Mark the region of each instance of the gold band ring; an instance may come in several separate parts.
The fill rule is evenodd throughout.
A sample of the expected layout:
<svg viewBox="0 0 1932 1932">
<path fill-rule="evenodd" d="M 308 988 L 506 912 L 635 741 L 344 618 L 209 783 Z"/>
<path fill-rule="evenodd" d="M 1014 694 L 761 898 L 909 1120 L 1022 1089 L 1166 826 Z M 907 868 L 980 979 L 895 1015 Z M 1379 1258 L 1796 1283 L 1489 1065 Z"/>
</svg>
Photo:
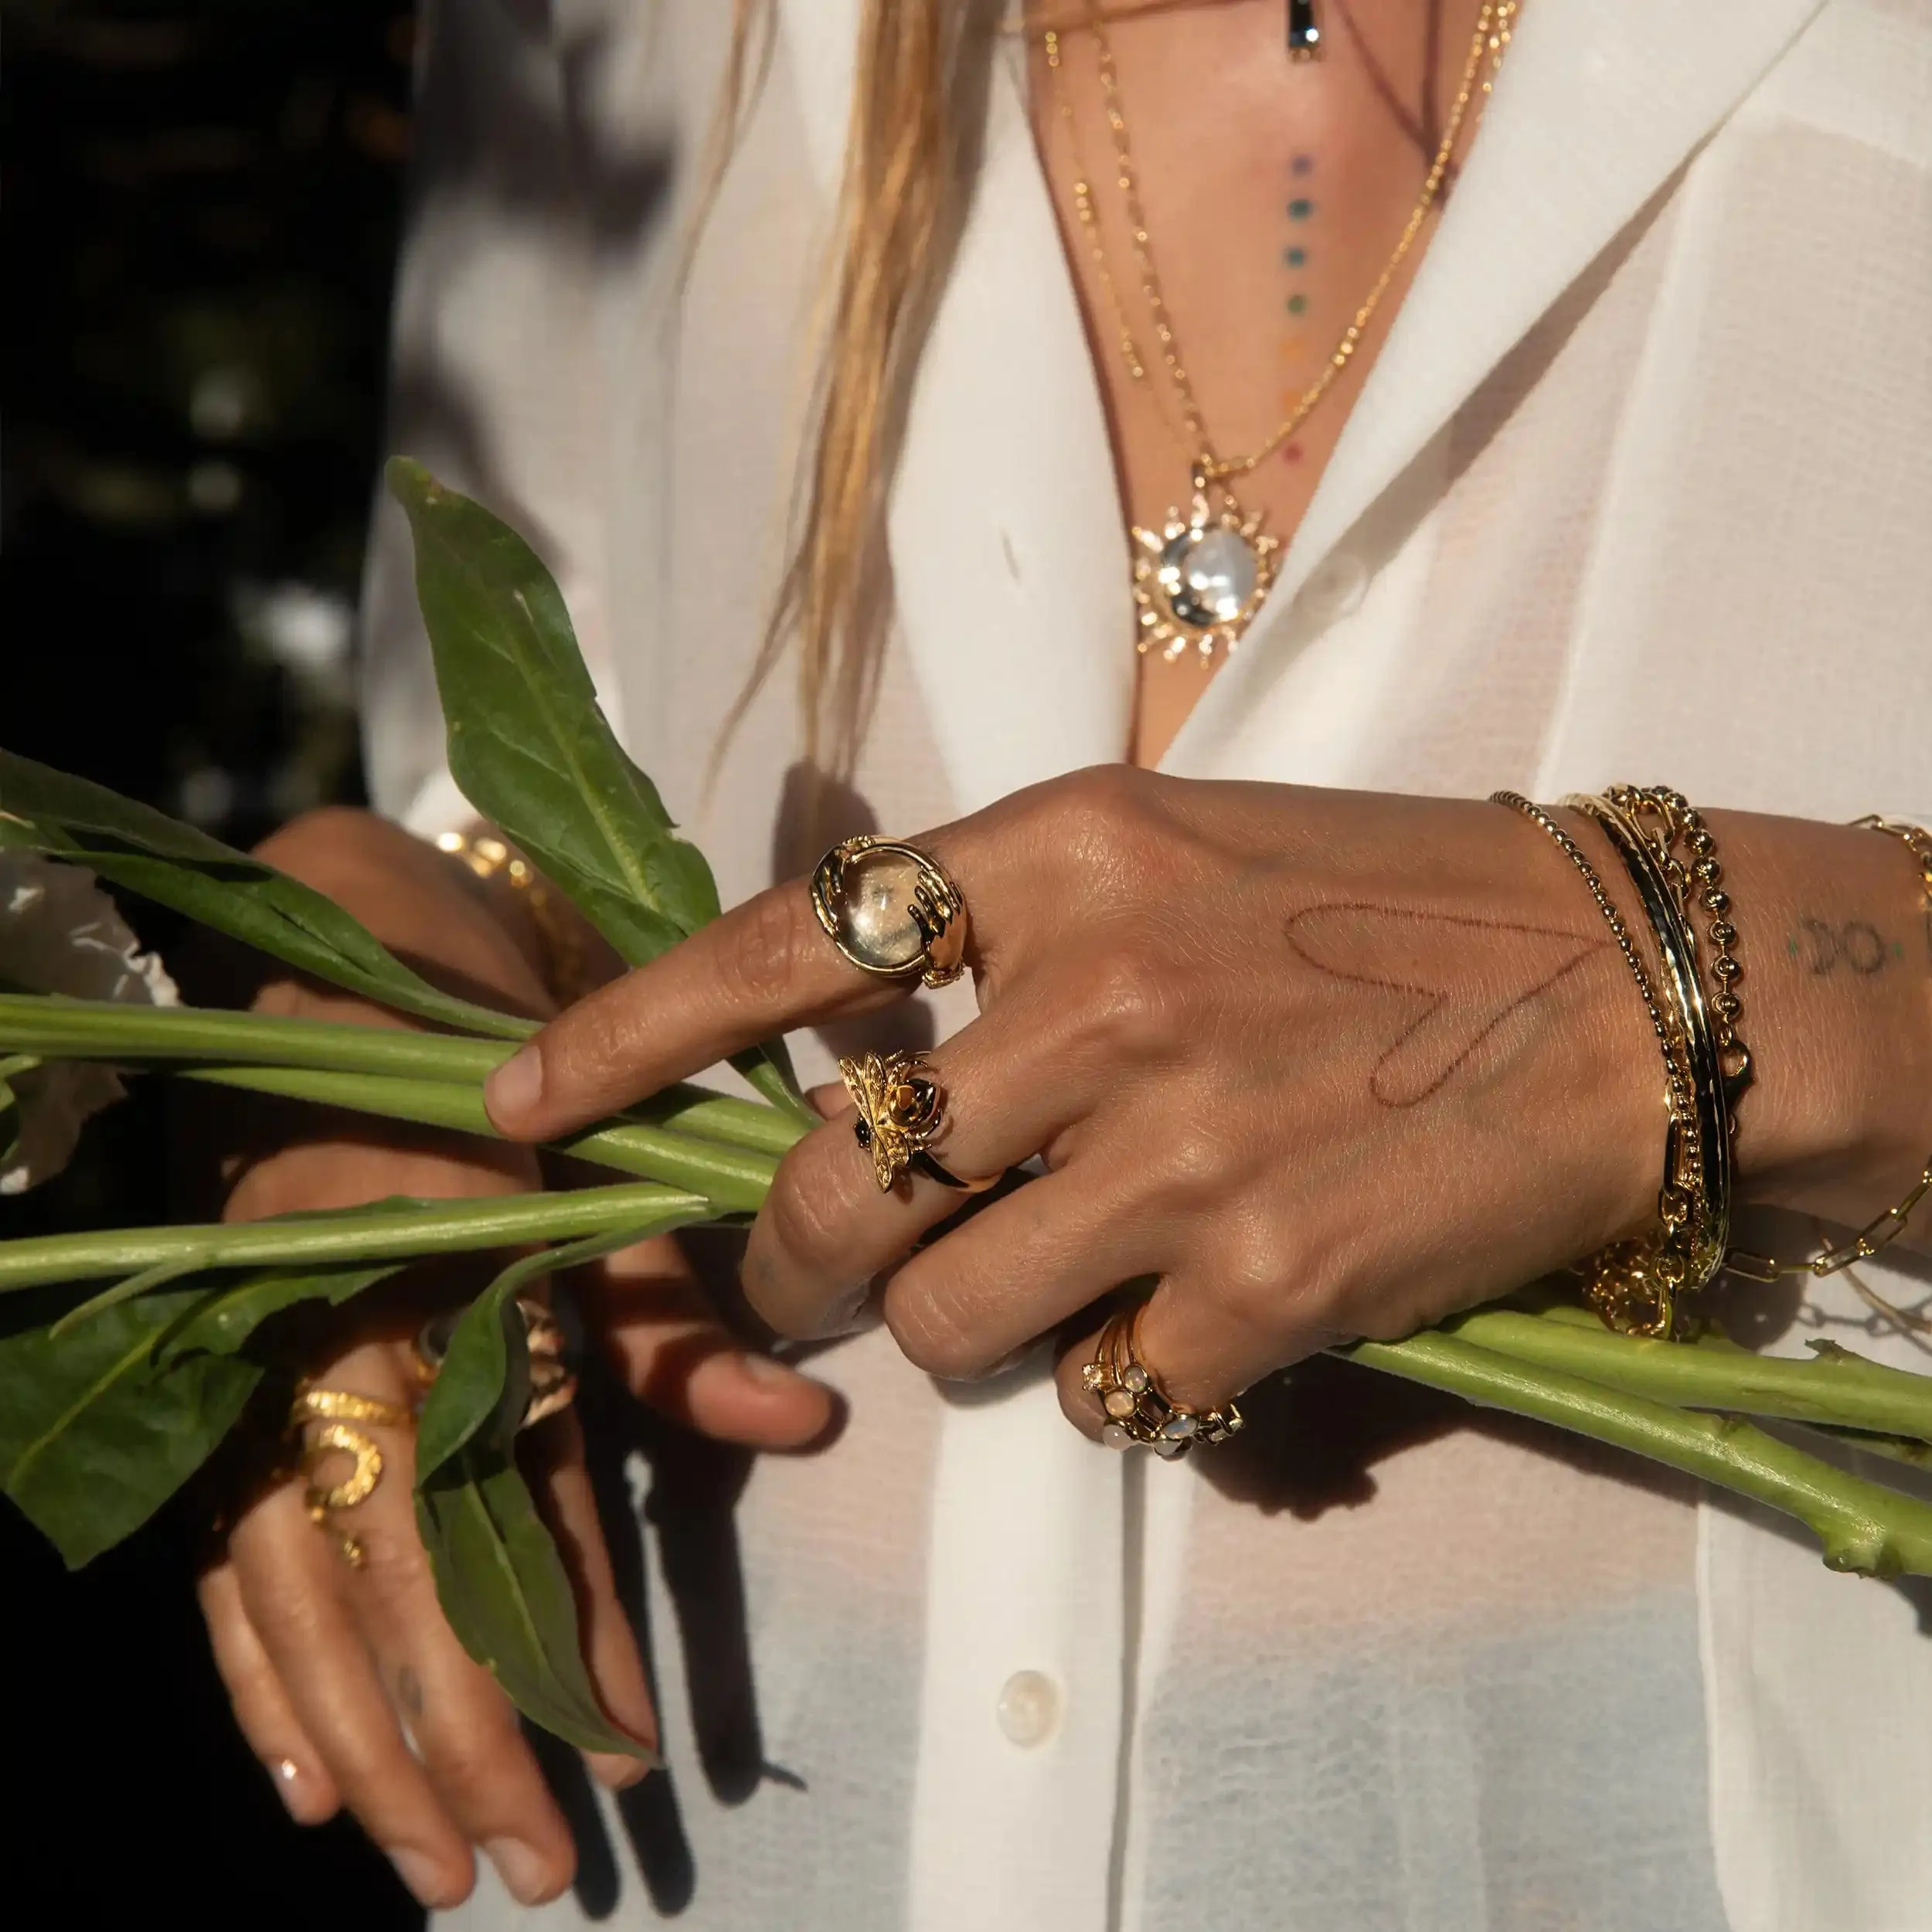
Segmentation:
<svg viewBox="0 0 1932 1932">
<path fill-rule="evenodd" d="M 906 842 L 861 835 L 845 840 L 827 852 L 815 869 L 811 883 L 811 900 L 818 921 L 843 957 L 869 975 L 896 980 L 917 977 L 927 987 L 944 987 L 961 974 L 968 924 L 964 897 L 945 869 L 928 854 Z"/>
<path fill-rule="evenodd" d="M 376 1442 L 355 1424 L 369 1423 L 393 1428 L 407 1427 L 413 1420 L 407 1410 L 358 1394 L 306 1386 L 298 1389 L 289 1414 L 291 1433 L 301 1434 L 311 1422 L 325 1425 L 301 1441 L 301 1462 L 305 1482 L 304 1500 L 308 1515 L 318 1527 L 330 1529 L 329 1512 L 356 1507 L 373 1492 L 383 1474 L 383 1457 Z M 335 1484 L 325 1485 L 319 1479 L 320 1468 L 331 1454 L 340 1452 L 354 1459 L 351 1473 Z M 355 1537 L 338 1528 L 335 1529 L 343 1558 L 354 1568 L 361 1568 L 366 1560 L 363 1546 Z"/>
<path fill-rule="evenodd" d="M 1083 1368 L 1083 1385 L 1097 1398 L 1104 1418 L 1101 1440 L 1113 1448 L 1146 1446 L 1165 1459 L 1178 1459 L 1197 1444 L 1215 1445 L 1241 1430 L 1244 1420 L 1235 1403 L 1199 1411 L 1172 1401 L 1139 1354 L 1138 1336 L 1144 1304 L 1116 1313 L 1101 1331 L 1094 1360 Z"/>
<path fill-rule="evenodd" d="M 578 1392 L 578 1380 L 568 1361 L 564 1327 L 553 1309 L 532 1297 L 519 1297 L 515 1304 L 523 1321 L 529 1363 L 530 1394 L 518 1428 L 526 1430 L 571 1406 Z M 426 1386 L 440 1371 L 461 1310 L 435 1316 L 419 1331 L 415 1343 L 417 1373 Z"/>
</svg>

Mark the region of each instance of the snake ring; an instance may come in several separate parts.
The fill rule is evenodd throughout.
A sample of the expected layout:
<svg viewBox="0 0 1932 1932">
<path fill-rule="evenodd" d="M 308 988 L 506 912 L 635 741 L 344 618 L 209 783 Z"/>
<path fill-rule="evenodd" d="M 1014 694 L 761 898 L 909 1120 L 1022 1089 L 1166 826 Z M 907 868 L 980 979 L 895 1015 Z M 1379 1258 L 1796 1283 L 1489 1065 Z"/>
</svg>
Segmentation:
<svg viewBox="0 0 1932 1932">
<path fill-rule="evenodd" d="M 310 1422 L 323 1423 L 301 1446 L 300 1462 L 306 1481 L 303 1501 L 311 1520 L 320 1528 L 331 1529 L 330 1512 L 355 1508 L 372 1495 L 380 1480 L 385 1464 L 379 1447 L 356 1424 L 369 1423 L 393 1428 L 407 1427 L 413 1419 L 407 1410 L 348 1392 L 304 1386 L 298 1390 L 288 1417 L 291 1434 L 300 1434 Z M 328 1457 L 337 1452 L 350 1456 L 353 1465 L 349 1475 L 332 1485 L 321 1482 L 318 1471 Z M 362 1568 L 367 1557 L 362 1543 L 352 1535 L 335 1526 L 342 1555 L 352 1568 Z"/>
<path fill-rule="evenodd" d="M 843 957 L 866 973 L 895 980 L 917 977 L 927 988 L 943 987 L 961 976 L 968 925 L 964 897 L 945 869 L 931 856 L 909 843 L 862 835 L 845 840 L 827 852 L 815 869 L 811 884 L 811 902 L 818 921 Z"/>
</svg>

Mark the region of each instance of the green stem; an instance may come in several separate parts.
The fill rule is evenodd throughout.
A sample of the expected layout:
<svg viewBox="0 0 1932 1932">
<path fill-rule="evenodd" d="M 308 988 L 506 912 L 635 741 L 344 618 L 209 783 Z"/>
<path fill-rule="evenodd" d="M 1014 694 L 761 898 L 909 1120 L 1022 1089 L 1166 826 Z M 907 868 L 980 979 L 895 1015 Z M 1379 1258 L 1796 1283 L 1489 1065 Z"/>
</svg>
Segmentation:
<svg viewBox="0 0 1932 1932">
<path fill-rule="evenodd" d="M 1830 1344 L 1808 1360 L 1765 1357 L 1717 1338 L 1685 1343 L 1612 1335 L 1598 1322 L 1495 1308 L 1472 1312 L 1444 1325 L 1445 1332 L 1514 1359 L 1570 1372 L 1639 1396 L 1681 1407 L 1743 1413 L 1932 1440 L 1932 1378 L 1872 1362 Z"/>
<path fill-rule="evenodd" d="M 558 1151 L 705 1196 L 719 1215 L 755 1213 L 770 1186 L 778 1163 L 773 1155 L 663 1127 L 626 1121 L 553 1144 Z M 395 1078 L 386 1075 L 281 1066 L 189 1066 L 180 1070 L 189 1079 L 498 1138 L 478 1088 L 429 1080 Z"/>
<path fill-rule="evenodd" d="M 660 1215 L 704 1218 L 709 1207 L 703 1196 L 651 1184 L 630 1184 L 568 1192 L 454 1201 L 430 1200 L 373 1204 L 367 1209 L 231 1224 L 90 1232 L 0 1242 L 0 1292 L 145 1270 L 207 1269 L 395 1259 L 433 1253 L 487 1250 L 589 1235 L 643 1224 Z"/>
<path fill-rule="evenodd" d="M 477 1087 L 516 1049 L 514 1043 L 380 1027 L 196 1008 L 158 1008 L 0 993 L 0 1052 L 19 1051 L 49 1058 L 110 1060 L 123 1066 L 199 1060 L 227 1066 L 258 1064 L 396 1077 Z M 656 1124 L 675 1120 L 680 1131 L 743 1148 L 781 1155 L 808 1130 L 793 1095 L 789 1112 L 680 1084 L 641 1104 L 624 1117 Z"/>
<path fill-rule="evenodd" d="M 1751 1498 L 1804 1522 L 1821 1540 L 1827 1566 L 1872 1575 L 1932 1574 L 1932 1505 L 1842 1471 L 1736 1417 L 1689 1413 L 1612 1389 L 1571 1372 L 1515 1360 L 1451 1335 L 1427 1331 L 1399 1343 L 1357 1342 L 1336 1351 L 1346 1359 L 1454 1393 L 1474 1403 L 1532 1417 L 1642 1455 Z"/>
</svg>

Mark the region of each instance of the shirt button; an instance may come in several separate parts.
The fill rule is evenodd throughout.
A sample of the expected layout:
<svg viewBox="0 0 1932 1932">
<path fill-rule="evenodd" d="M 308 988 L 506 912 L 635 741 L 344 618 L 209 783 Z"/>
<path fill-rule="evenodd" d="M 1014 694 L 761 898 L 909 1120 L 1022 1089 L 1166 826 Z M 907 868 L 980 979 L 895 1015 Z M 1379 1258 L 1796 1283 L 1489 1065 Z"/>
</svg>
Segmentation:
<svg viewBox="0 0 1932 1932">
<path fill-rule="evenodd" d="M 1048 1741 L 1058 1726 L 1063 1696 L 1055 1679 L 1036 1670 L 1022 1670 L 1011 1675 L 1002 1689 L 995 1709 L 999 1728 L 1010 1743 L 1022 1748 L 1032 1748 Z"/>
</svg>

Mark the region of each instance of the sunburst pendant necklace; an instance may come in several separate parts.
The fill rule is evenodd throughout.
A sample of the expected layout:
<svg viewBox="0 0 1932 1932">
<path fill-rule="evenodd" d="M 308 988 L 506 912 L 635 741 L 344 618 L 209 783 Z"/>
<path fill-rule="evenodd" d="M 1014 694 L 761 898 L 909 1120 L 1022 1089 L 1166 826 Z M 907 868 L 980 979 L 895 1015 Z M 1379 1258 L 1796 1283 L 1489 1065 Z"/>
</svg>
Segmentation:
<svg viewBox="0 0 1932 1932">
<path fill-rule="evenodd" d="M 1111 42 L 1098 11 L 1083 23 L 1094 35 L 1104 108 L 1114 148 L 1116 172 L 1145 306 L 1181 416 L 1178 425 L 1156 396 L 1163 420 L 1190 458 L 1191 492 L 1187 506 L 1173 506 L 1158 530 L 1130 526 L 1138 651 L 1175 662 L 1191 655 L 1205 666 L 1234 650 L 1274 583 L 1281 540 L 1264 530 L 1264 512 L 1242 505 L 1230 485 L 1250 474 L 1296 434 L 1347 366 L 1437 198 L 1470 105 L 1478 93 L 1488 94 L 1509 42 L 1519 0 L 1484 0 L 1454 103 L 1421 189 L 1393 250 L 1321 370 L 1268 439 L 1250 455 L 1229 460 L 1216 455 L 1178 344 L 1149 238 Z M 1076 170 L 1073 203 L 1133 380 L 1148 382 L 1149 369 L 1122 303 L 1106 253 L 1064 71 L 1061 29 L 1041 33 L 1056 107 L 1066 126 Z"/>
</svg>

